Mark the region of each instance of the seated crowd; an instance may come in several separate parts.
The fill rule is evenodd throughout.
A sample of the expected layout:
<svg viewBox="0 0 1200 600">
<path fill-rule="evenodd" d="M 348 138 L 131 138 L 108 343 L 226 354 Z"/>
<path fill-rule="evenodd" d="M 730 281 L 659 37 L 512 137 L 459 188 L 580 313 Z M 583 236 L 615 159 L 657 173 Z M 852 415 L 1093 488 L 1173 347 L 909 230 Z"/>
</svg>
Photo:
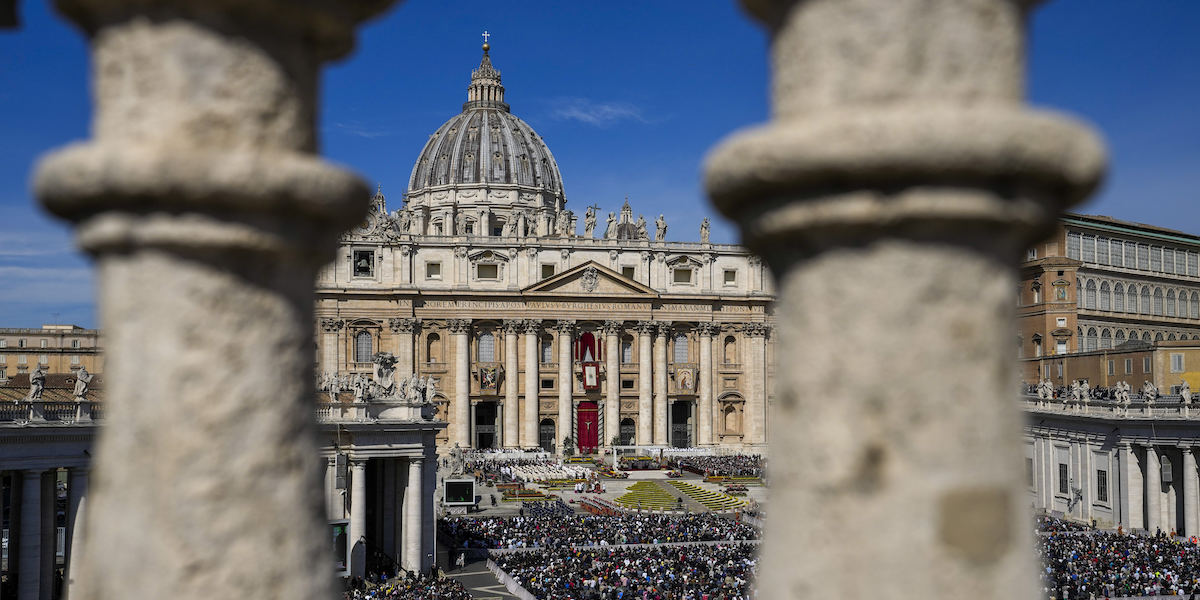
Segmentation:
<svg viewBox="0 0 1200 600">
<path fill-rule="evenodd" d="M 705 475 L 728 476 L 761 477 L 766 460 L 761 455 L 729 455 L 727 456 L 690 456 L 670 459 L 668 464 L 675 468 Z"/>
<path fill-rule="evenodd" d="M 566 547 L 574 546 L 760 539 L 760 533 L 755 527 L 729 518 L 706 513 L 682 516 L 650 515 L 570 515 L 536 516 L 444 519 L 439 522 L 440 534 L 454 539 L 458 547 L 495 548 Z"/>
<path fill-rule="evenodd" d="M 1074 600 L 1078 599 L 1173 595 L 1190 595 L 1200 590 L 1200 547 L 1194 541 L 1165 535 L 1147 536 L 1094 530 L 1049 519 L 1039 519 L 1039 532 L 1047 532 L 1037 538 L 1037 552 L 1043 563 L 1040 579 L 1045 598 Z"/>
<path fill-rule="evenodd" d="M 436 578 L 425 575 L 415 576 L 411 574 L 405 574 L 398 577 L 381 579 L 371 576 L 366 583 L 361 581 L 345 594 L 345 600 L 471 600 L 471 596 L 461 583 L 454 579 L 444 577 Z"/>
<path fill-rule="evenodd" d="M 756 545 L 750 544 L 703 545 L 579 550 L 564 549 L 509 553 L 491 557 L 497 566 L 538 599 L 571 598 L 578 600 L 640 599 L 655 600 L 723 600 L 746 599 L 750 598 L 750 584 L 756 569 Z"/>
</svg>

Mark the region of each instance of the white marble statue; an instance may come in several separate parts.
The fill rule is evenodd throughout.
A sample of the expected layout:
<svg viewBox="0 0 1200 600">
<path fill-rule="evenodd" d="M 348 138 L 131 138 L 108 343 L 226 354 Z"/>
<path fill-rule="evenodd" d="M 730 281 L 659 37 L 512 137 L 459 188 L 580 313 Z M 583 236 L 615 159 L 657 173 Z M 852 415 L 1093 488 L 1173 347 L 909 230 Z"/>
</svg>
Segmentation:
<svg viewBox="0 0 1200 600">
<path fill-rule="evenodd" d="M 1191 399 L 1190 384 L 1185 380 L 1181 381 L 1180 394 L 1182 404 L 1186 405 L 1190 405 Z"/>
<path fill-rule="evenodd" d="M 1153 383 L 1148 380 L 1145 380 L 1141 393 L 1144 401 L 1148 404 L 1153 404 L 1158 396 L 1158 389 Z"/>
<path fill-rule="evenodd" d="M 1071 392 L 1071 396 L 1073 401 L 1077 403 L 1081 402 L 1081 385 L 1079 380 L 1072 381 Z"/>
<path fill-rule="evenodd" d="M 44 390 L 46 374 L 38 365 L 30 375 L 30 388 L 25 400 L 28 401 L 41 401 Z"/>
<path fill-rule="evenodd" d="M 392 398 L 396 396 L 395 367 L 397 360 L 390 352 L 379 352 L 374 356 L 375 370 L 375 382 L 377 395 L 381 398 Z"/>
<path fill-rule="evenodd" d="M 400 232 L 404 234 L 410 233 L 410 229 L 412 220 L 410 212 L 407 210 L 398 210 L 397 223 Z"/>
<path fill-rule="evenodd" d="M 592 238 L 597 223 L 596 214 L 596 206 L 589 206 L 585 214 L 585 228 L 584 237 Z"/>
<path fill-rule="evenodd" d="M 1085 403 L 1090 402 L 1091 396 L 1091 390 L 1089 382 L 1085 379 L 1080 381 L 1080 393 L 1081 401 Z"/>
<path fill-rule="evenodd" d="M 560 236 L 565 237 L 570 235 L 570 212 L 565 210 L 560 210 L 557 215 L 556 220 L 555 233 Z"/>
<path fill-rule="evenodd" d="M 707 244 L 710 240 L 710 221 L 706 216 L 702 221 L 700 228 L 700 239 L 701 243 Z"/>
<path fill-rule="evenodd" d="M 429 375 L 425 381 L 423 388 L 425 402 L 433 402 L 436 391 L 436 381 L 432 375 Z"/>
<path fill-rule="evenodd" d="M 604 239 L 615 239 L 617 236 L 617 231 L 615 213 L 610 211 L 606 221 L 606 228 L 604 234 Z"/>
<path fill-rule="evenodd" d="M 648 240 L 649 236 L 647 230 L 647 224 L 644 216 L 640 215 L 639 216 L 636 223 L 636 238 L 642 240 Z"/>
<path fill-rule="evenodd" d="M 76 374 L 76 380 L 74 388 L 74 398 L 76 402 L 82 402 L 87 400 L 86 396 L 89 390 L 89 385 L 95 376 L 89 373 L 83 365 Z"/>
<path fill-rule="evenodd" d="M 655 236 L 655 241 L 664 241 L 668 226 L 667 225 L 664 215 L 660 213 L 655 222 L 656 231 Z"/>
</svg>

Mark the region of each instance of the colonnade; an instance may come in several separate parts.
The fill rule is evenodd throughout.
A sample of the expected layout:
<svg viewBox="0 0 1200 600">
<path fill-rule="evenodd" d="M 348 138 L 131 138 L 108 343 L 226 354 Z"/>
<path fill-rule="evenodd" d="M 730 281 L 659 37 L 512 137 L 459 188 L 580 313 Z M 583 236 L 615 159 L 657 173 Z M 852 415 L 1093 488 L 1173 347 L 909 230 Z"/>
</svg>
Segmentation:
<svg viewBox="0 0 1200 600">
<path fill-rule="evenodd" d="M 1197 501 L 1200 490 L 1200 475 L 1197 471 L 1196 448 L 1189 445 L 1168 445 L 1121 443 L 1120 448 L 1121 463 L 1128 466 L 1129 474 L 1137 476 L 1126 478 L 1121 506 L 1126 509 L 1120 520 L 1125 528 L 1142 529 L 1153 532 L 1160 529 L 1168 533 L 1172 531 L 1189 536 L 1200 535 L 1200 506 Z"/>
<path fill-rule="evenodd" d="M 3 472 L 0 480 L 7 479 L 10 487 L 7 505 L 3 507 L 9 515 L 9 574 L 14 574 L 18 600 L 47 600 L 63 596 L 71 583 L 73 550 L 82 539 L 82 511 L 88 487 L 88 470 L 83 467 L 67 468 L 67 495 L 61 565 L 66 574 L 60 588 L 55 587 L 55 571 L 59 567 L 57 530 L 59 526 L 56 509 L 58 468 L 28 468 Z"/>
<path fill-rule="evenodd" d="M 337 476 L 337 457 L 329 456 L 326 469 L 326 499 L 330 518 L 348 517 L 349 522 L 348 531 L 347 570 L 351 576 L 364 576 L 368 545 L 395 559 L 399 566 L 409 571 L 426 572 L 431 564 L 431 559 L 425 550 L 427 522 L 434 518 L 432 506 L 426 506 L 422 498 L 432 501 L 432 495 L 422 495 L 422 485 L 435 470 L 425 457 L 379 457 L 365 458 L 351 457 L 348 462 L 348 498 L 343 499 L 335 483 Z M 377 494 L 383 501 L 382 506 L 377 506 L 374 511 L 379 521 L 375 528 L 367 522 L 368 505 L 371 494 L 367 487 L 367 460 L 381 461 Z M 368 534 L 369 528 L 381 532 L 377 540 Z"/>
</svg>

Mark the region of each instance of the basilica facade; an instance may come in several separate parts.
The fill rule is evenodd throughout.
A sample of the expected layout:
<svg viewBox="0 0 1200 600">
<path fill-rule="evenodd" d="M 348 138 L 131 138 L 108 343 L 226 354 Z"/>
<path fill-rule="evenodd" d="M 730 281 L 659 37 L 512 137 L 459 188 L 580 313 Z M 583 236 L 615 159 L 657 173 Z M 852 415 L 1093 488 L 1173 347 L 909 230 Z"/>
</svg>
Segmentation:
<svg viewBox="0 0 1200 600">
<path fill-rule="evenodd" d="M 397 357 L 397 378 L 418 375 L 431 382 L 439 417 L 450 425 L 439 437 L 440 447 L 521 448 L 591 452 L 613 445 L 764 448 L 770 429 L 773 289 L 764 264 L 739 246 L 709 243 L 707 218 L 699 225 L 697 242 L 668 242 L 662 214 L 650 224 L 626 202 L 620 211 L 601 216 L 594 205 L 578 213 L 569 209 L 562 176 L 546 142 L 505 104 L 500 72 L 493 67 L 486 43 L 481 63 L 471 74 L 467 103 L 431 136 L 414 163 L 401 206 L 390 207 L 382 191 L 376 192 L 368 218 L 343 237 L 337 259 L 323 270 L 316 283 L 317 370 L 325 381 L 341 381 L 344 389 L 372 376 L 374 355 L 385 351 Z M 343 389 L 321 396 L 352 403 L 356 391 Z"/>
</svg>

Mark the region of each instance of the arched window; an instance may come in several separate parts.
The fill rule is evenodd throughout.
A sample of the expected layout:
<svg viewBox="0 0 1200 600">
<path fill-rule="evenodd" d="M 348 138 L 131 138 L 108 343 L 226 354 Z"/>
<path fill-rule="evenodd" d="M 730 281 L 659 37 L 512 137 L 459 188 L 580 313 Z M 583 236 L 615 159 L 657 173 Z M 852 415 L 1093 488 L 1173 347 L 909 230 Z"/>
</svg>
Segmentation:
<svg viewBox="0 0 1200 600">
<path fill-rule="evenodd" d="M 1140 308 L 1139 312 L 1142 314 L 1150 314 L 1151 303 L 1150 302 L 1150 292 L 1148 287 L 1143 287 L 1141 290 L 1141 300 L 1139 308 Z"/>
<path fill-rule="evenodd" d="M 479 333 L 477 351 L 477 360 L 480 362 L 496 362 L 495 345 L 495 337 L 493 333 L 489 332 Z"/>
<path fill-rule="evenodd" d="M 629 364 L 633 363 L 633 336 L 627 335 L 621 339 L 621 362 L 624 364 Z"/>
<path fill-rule="evenodd" d="M 1085 347 L 1085 336 L 1082 327 L 1077 327 L 1076 344 L 1076 351 L 1079 352 L 1084 351 Z"/>
<path fill-rule="evenodd" d="M 723 352 L 723 362 L 727 364 L 733 364 L 737 363 L 737 355 L 736 338 L 733 336 L 728 336 L 724 339 Z"/>
<path fill-rule="evenodd" d="M 553 339 L 551 335 L 546 335 L 541 339 L 540 348 L 541 353 L 540 354 L 541 363 L 549 363 L 554 362 L 553 353 Z"/>
<path fill-rule="evenodd" d="M 1098 334 L 1096 328 L 1089 328 L 1086 340 L 1086 351 L 1093 351 L 1097 350 L 1098 342 Z"/>
<path fill-rule="evenodd" d="M 1141 336 L 1141 340 L 1148 343 L 1152 341 L 1151 333 L 1147 331 L 1143 331 Z"/>
<path fill-rule="evenodd" d="M 1163 316 L 1163 294 L 1161 288 L 1156 288 L 1153 297 L 1153 314 L 1157 316 Z"/>
<path fill-rule="evenodd" d="M 1089 280 L 1086 285 L 1085 292 L 1085 302 L 1084 307 L 1090 309 L 1095 309 L 1097 306 L 1097 292 L 1096 285 L 1094 280 Z"/>
<path fill-rule="evenodd" d="M 1117 283 L 1114 288 L 1113 301 L 1113 310 L 1117 312 L 1123 312 L 1125 308 L 1124 286 L 1120 283 Z"/>
<path fill-rule="evenodd" d="M 369 332 L 365 331 L 361 331 L 356 335 L 355 342 L 355 361 L 360 363 L 371 362 L 372 358 L 372 338 Z"/>
<path fill-rule="evenodd" d="M 1112 339 L 1110 330 L 1106 329 L 1102 329 L 1100 336 L 1100 343 L 1099 347 L 1102 349 L 1108 349 L 1112 348 Z"/>
<path fill-rule="evenodd" d="M 1194 319 L 1200 318 L 1200 295 L 1196 292 L 1192 292 L 1190 299 L 1190 317 Z"/>
<path fill-rule="evenodd" d="M 442 354 L 441 349 L 441 341 L 440 336 L 436 333 L 430 333 L 427 338 L 426 343 L 426 360 L 430 363 L 437 363 L 442 362 L 441 358 Z"/>
<path fill-rule="evenodd" d="M 741 432 L 740 414 L 735 404 L 729 404 L 722 410 L 722 424 L 724 433 L 735 435 Z"/>
<path fill-rule="evenodd" d="M 1138 298 L 1136 285 L 1129 285 L 1127 292 L 1127 304 L 1126 308 L 1127 312 L 1134 313 L 1138 313 Z"/>
<path fill-rule="evenodd" d="M 1174 290 L 1169 290 L 1166 295 L 1165 310 L 1165 316 L 1176 316 L 1176 298 Z"/>
<path fill-rule="evenodd" d="M 1111 310 L 1111 290 L 1108 282 L 1103 282 L 1100 287 L 1098 309 L 1106 311 Z"/>
<path fill-rule="evenodd" d="M 1155 342 L 1159 342 L 1164 341 L 1164 337 L 1162 333 L 1158 332 L 1155 336 L 1154 340 Z"/>
<path fill-rule="evenodd" d="M 1176 335 L 1173 333 L 1172 333 L 1167 336 L 1167 340 L 1170 341 L 1175 341 L 1176 339 Z"/>
<path fill-rule="evenodd" d="M 1126 336 L 1125 331 L 1117 330 L 1115 334 L 1114 342 L 1115 346 L 1119 346 L 1126 341 Z"/>
<path fill-rule="evenodd" d="M 688 339 L 686 334 L 680 333 L 675 336 L 673 346 L 674 350 L 673 355 L 673 363 L 687 363 L 689 354 L 688 349 Z"/>
<path fill-rule="evenodd" d="M 1193 334 L 1191 338 L 1193 340 L 1200 340 L 1200 335 L 1194 334 Z"/>
</svg>

